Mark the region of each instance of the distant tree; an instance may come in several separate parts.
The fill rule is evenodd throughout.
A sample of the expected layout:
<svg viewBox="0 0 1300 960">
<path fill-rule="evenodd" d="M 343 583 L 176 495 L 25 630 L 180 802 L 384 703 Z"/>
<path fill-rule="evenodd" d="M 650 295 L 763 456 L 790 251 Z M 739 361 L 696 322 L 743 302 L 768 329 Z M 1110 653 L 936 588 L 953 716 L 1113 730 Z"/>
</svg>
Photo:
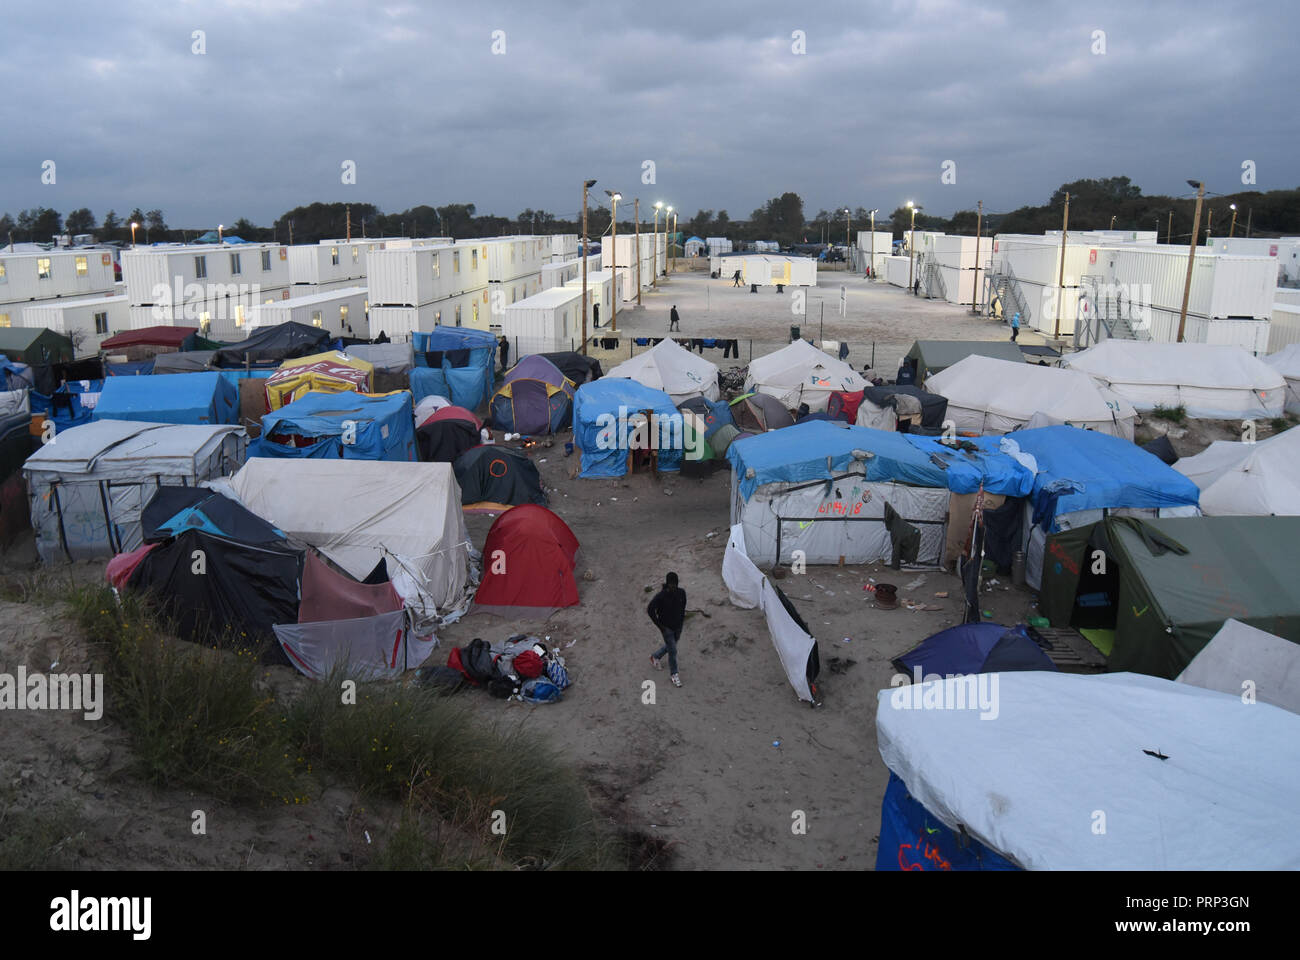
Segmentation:
<svg viewBox="0 0 1300 960">
<path fill-rule="evenodd" d="M 39 207 L 20 211 L 17 223 L 20 233 L 24 233 L 28 242 L 50 243 L 62 232 L 62 219 L 58 212 L 50 208 Z"/>
<path fill-rule="evenodd" d="M 263 231 L 246 218 L 240 217 L 229 229 L 229 233 L 246 240 L 258 240 Z"/>
<path fill-rule="evenodd" d="M 688 232 L 694 235 L 702 237 L 707 236 L 712 220 L 713 214 L 712 210 L 699 209 L 694 217 L 687 221 L 685 225 Z"/>
<path fill-rule="evenodd" d="M 140 232 L 144 231 L 146 227 L 145 220 L 145 214 L 138 208 L 134 208 L 131 212 L 124 226 L 126 237 L 130 240 L 132 232 L 129 226 L 133 223 L 137 224 L 138 229 L 136 233 L 137 238 Z"/>
<path fill-rule="evenodd" d="M 152 232 L 159 232 L 162 236 L 168 229 L 165 223 L 162 210 L 155 209 L 145 213 L 146 242 L 151 242 L 150 239 Z M 164 235 L 159 239 L 167 239 Z"/>
<path fill-rule="evenodd" d="M 17 226 L 9 213 L 5 212 L 0 218 L 0 244 L 6 244 L 10 242 L 11 235 L 17 230 Z"/>
<path fill-rule="evenodd" d="M 101 227 L 101 239 L 105 241 L 110 241 L 116 239 L 121 227 L 121 223 L 114 210 L 110 209 L 105 215 Z"/>
<path fill-rule="evenodd" d="M 66 216 L 65 229 L 68 234 L 72 236 L 91 233 L 95 229 L 96 223 L 93 213 L 88 209 L 83 207 L 72 211 Z"/>
<path fill-rule="evenodd" d="M 949 221 L 946 228 L 948 232 L 965 235 L 974 235 L 978 217 L 977 212 L 970 210 L 956 211 Z"/>
</svg>

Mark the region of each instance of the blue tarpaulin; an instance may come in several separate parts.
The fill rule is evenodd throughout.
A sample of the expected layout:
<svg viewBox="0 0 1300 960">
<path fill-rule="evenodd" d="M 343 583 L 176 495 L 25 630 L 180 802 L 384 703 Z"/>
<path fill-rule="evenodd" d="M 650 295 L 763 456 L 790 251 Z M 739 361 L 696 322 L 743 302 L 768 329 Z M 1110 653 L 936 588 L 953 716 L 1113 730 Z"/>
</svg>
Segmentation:
<svg viewBox="0 0 1300 960">
<path fill-rule="evenodd" d="M 966 871 L 1000 871 L 1019 870 L 1018 866 L 970 836 L 960 835 L 935 817 L 918 801 L 910 795 L 903 780 L 891 771 L 883 802 L 876 865 L 876 871 L 910 871 L 933 872 Z"/>
<path fill-rule="evenodd" d="M 262 417 L 262 435 L 249 446 L 248 456 L 296 458 L 337 458 L 363 460 L 417 461 L 411 394 L 407 391 L 381 396 L 368 396 L 353 392 L 327 393 L 314 391 L 285 406 Z M 273 441 L 272 437 L 289 435 L 317 441 L 305 447 L 295 447 Z"/>
<path fill-rule="evenodd" d="M 145 361 L 112 363 L 104 363 L 104 371 L 107 377 L 122 376 L 153 375 L 156 360 L 150 359 Z"/>
<path fill-rule="evenodd" d="M 431 331 L 412 333 L 416 367 L 411 371 L 411 385 L 416 404 L 427 395 L 439 395 L 451 399 L 454 404 L 475 412 L 493 393 L 497 338 L 490 332 L 474 328 L 438 326 Z M 429 353 L 454 354 L 456 359 L 445 356 L 434 366 L 429 365 Z"/>
<path fill-rule="evenodd" d="M 909 442 L 909 435 L 815 419 L 732 443 L 726 454 L 739 479 L 739 490 L 747 501 L 759 486 L 775 482 L 796 483 L 829 479 L 846 471 L 863 454 L 867 482 L 898 482 L 918 486 L 947 488 L 959 494 L 977 491 L 982 481 L 987 492 L 1016 496 L 1026 495 L 1032 487 L 1033 475 L 1011 457 L 995 454 L 946 462 L 946 469 L 933 460 L 928 452 Z"/>
<path fill-rule="evenodd" d="M 658 469 L 664 472 L 680 471 L 685 439 L 683 417 L 667 394 L 631 380 L 621 379 L 599 379 L 580 386 L 574 400 L 574 442 L 581 451 L 581 477 L 617 477 L 626 475 L 628 455 L 634 444 L 654 445 L 658 450 Z M 634 415 L 651 410 L 656 420 L 656 430 L 637 433 L 634 426 Z"/>
<path fill-rule="evenodd" d="M 157 423 L 217 425 L 238 423 L 239 396 L 237 388 L 216 372 L 198 372 L 163 376 L 119 376 L 106 379 L 94 412 L 94 420 L 130 420 Z"/>
<path fill-rule="evenodd" d="M 1003 440 L 1014 442 L 1019 450 L 1034 457 L 1038 470 L 1032 493 L 1035 516 L 1048 532 L 1056 532 L 1055 516 L 1081 510 L 1129 508 L 1155 509 L 1198 505 L 1200 491 L 1190 479 L 1133 443 L 1117 437 L 1077 427 L 1062 425 L 1016 431 L 1004 437 L 982 437 L 973 441 L 985 449 L 997 451 Z"/>
</svg>

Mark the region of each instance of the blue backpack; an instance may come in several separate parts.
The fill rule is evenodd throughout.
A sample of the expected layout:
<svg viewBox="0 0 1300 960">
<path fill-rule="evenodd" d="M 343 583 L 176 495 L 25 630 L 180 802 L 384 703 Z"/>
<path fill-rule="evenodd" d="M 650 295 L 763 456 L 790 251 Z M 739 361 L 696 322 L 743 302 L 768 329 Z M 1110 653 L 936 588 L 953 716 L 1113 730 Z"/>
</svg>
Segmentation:
<svg viewBox="0 0 1300 960">
<path fill-rule="evenodd" d="M 523 701 L 533 703 L 553 703 L 561 701 L 563 696 L 560 688 L 548 679 L 538 677 L 525 682 L 520 690 L 520 696 Z"/>
</svg>

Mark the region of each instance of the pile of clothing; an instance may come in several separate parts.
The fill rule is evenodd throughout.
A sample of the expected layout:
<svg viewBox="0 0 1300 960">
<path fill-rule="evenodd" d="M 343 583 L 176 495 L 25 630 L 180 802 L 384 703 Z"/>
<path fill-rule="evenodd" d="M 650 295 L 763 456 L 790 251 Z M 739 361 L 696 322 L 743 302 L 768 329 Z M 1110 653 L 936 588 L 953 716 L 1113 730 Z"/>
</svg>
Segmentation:
<svg viewBox="0 0 1300 960">
<path fill-rule="evenodd" d="M 465 646 L 450 650 L 447 666 L 427 667 L 419 671 L 418 682 L 451 694 L 467 686 L 484 688 L 496 698 L 532 703 L 553 703 L 562 700 L 564 690 L 572 684 L 562 656 L 537 637 L 518 633 L 495 645 L 477 637 Z"/>
</svg>

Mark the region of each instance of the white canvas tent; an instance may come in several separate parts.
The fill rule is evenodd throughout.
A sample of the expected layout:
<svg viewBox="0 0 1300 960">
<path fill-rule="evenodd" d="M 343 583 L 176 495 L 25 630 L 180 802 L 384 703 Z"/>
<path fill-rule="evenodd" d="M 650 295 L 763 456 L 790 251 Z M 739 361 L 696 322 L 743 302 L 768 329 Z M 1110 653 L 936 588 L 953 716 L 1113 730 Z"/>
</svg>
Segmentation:
<svg viewBox="0 0 1300 960">
<path fill-rule="evenodd" d="M 1050 422 L 1065 423 L 1133 440 L 1135 412 L 1131 404 L 1096 384 L 1082 372 L 1008 361 L 973 354 L 926 380 L 926 390 L 948 398 L 947 418 L 955 422 L 956 431 L 986 435 L 1004 434 L 1032 423 Z"/>
<path fill-rule="evenodd" d="M 665 339 L 649 349 L 617 365 L 605 373 L 606 378 L 627 378 L 668 394 L 676 406 L 690 399 L 700 396 L 712 401 L 719 401 L 718 369 L 716 365 L 684 348 L 671 339 Z"/>
<path fill-rule="evenodd" d="M 449 463 L 385 462 L 354 460 L 252 458 L 230 481 L 230 490 L 246 508 L 284 531 L 291 539 L 314 547 L 357 580 L 364 580 L 383 559 L 394 587 L 412 612 L 417 632 L 455 619 L 467 609 L 472 595 L 470 542 L 463 519 L 460 489 Z"/>
<path fill-rule="evenodd" d="M 753 360 L 749 365 L 745 390 L 760 392 L 778 398 L 788 409 L 795 410 L 802 403 L 808 404 L 810 412 L 821 412 L 826 410 L 830 393 L 838 391 L 853 392 L 864 389 L 868 385 L 851 366 L 825 353 L 802 339 L 798 339 L 781 349 Z"/>
<path fill-rule="evenodd" d="M 1239 697 L 1150 676 L 1125 673 L 1093 675 L 1027 671 L 987 675 L 996 679 L 995 718 L 981 709 L 911 709 L 909 702 L 955 704 L 976 677 L 937 679 L 919 685 L 879 691 L 876 721 L 881 758 L 931 814 L 953 829 L 963 828 L 977 840 L 1026 869 L 1151 870 L 1300 868 L 1300 832 L 1293 829 L 1300 778 L 1300 716 L 1262 702 L 1245 707 Z M 1105 812 L 1105 833 L 1091 829 L 1098 811 Z"/>
<path fill-rule="evenodd" d="M 1241 347 L 1200 343 L 1169 343 L 1109 339 L 1089 349 L 1061 358 L 1062 367 L 1087 373 L 1100 384 L 1114 391 L 1141 412 L 1184 406 L 1188 417 L 1212 419 L 1250 419 L 1278 417 L 1283 411 L 1286 385 L 1280 373 Z"/>
<path fill-rule="evenodd" d="M 1300 343 L 1293 343 L 1261 359 L 1284 377 L 1286 387 L 1284 406 L 1285 412 L 1289 413 L 1300 414 Z"/>
<path fill-rule="evenodd" d="M 1176 681 L 1240 697 L 1250 695 L 1255 702 L 1271 704 L 1300 715 L 1300 645 L 1230 618 L 1212 639 L 1193 659 L 1178 677 Z"/>
<path fill-rule="evenodd" d="M 1216 441 L 1200 454 L 1177 461 L 1173 468 L 1189 478 L 1201 489 L 1200 506 L 1205 515 L 1300 515 L 1300 428 L 1293 428 L 1257 443 Z"/>
<path fill-rule="evenodd" d="M 27 460 L 24 467 L 37 550 L 44 562 L 104 557 L 138 548 L 143 543 L 139 516 L 160 485 L 194 485 L 232 473 L 243 463 L 248 438 L 238 426 L 157 424 L 137 421 L 99 420 L 63 430 Z"/>
</svg>

